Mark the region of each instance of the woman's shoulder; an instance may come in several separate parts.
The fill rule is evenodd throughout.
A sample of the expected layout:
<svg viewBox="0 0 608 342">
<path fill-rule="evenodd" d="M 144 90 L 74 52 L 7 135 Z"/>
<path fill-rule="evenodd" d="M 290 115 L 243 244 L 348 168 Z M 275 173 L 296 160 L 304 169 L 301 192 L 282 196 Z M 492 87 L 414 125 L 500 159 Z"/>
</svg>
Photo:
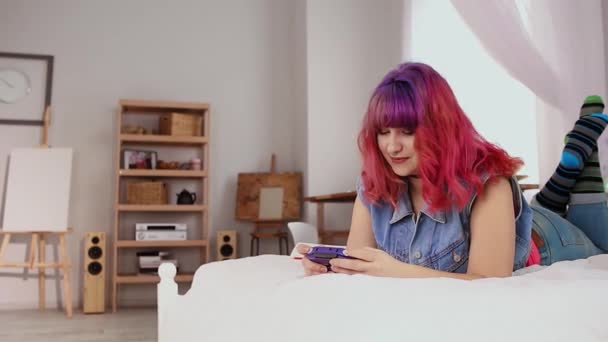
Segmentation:
<svg viewBox="0 0 608 342">
<path fill-rule="evenodd" d="M 470 216 L 474 209 L 476 204 L 482 203 L 488 206 L 501 206 L 505 203 L 512 202 L 515 217 L 518 219 L 523 208 L 523 202 L 525 200 L 518 182 L 515 176 L 511 176 L 497 175 L 498 176 L 487 177 L 482 186 L 482 189 L 480 193 L 474 192 L 472 195 L 470 200 L 462 212 L 468 217 Z"/>
<path fill-rule="evenodd" d="M 356 184 L 355 188 L 356 188 L 357 199 L 359 200 L 371 211 L 372 208 L 378 210 L 389 209 L 393 209 L 393 206 L 386 200 L 382 198 L 375 200 L 370 199 L 367 195 L 367 190 L 362 176 L 358 176 L 356 180 Z M 402 200 L 402 191 L 398 196 L 398 200 Z"/>
<path fill-rule="evenodd" d="M 480 189 L 471 189 L 471 196 L 463 211 L 468 216 L 471 212 L 475 203 L 483 198 L 484 201 L 489 199 L 490 200 L 499 196 L 504 196 L 507 194 L 514 194 L 513 198 L 516 199 L 517 192 L 519 189 L 515 177 L 511 177 L 503 175 L 491 175 L 483 172 L 479 177 L 481 184 Z"/>
<path fill-rule="evenodd" d="M 482 191 L 482 195 L 489 197 L 494 197 L 503 195 L 507 193 L 511 193 L 513 191 L 511 182 L 509 177 L 503 176 L 495 176 L 489 178 L 483 185 Z"/>
<path fill-rule="evenodd" d="M 363 180 L 361 175 L 359 175 L 356 180 L 356 184 L 355 188 L 356 190 L 357 198 L 364 206 L 368 208 L 368 211 L 370 208 L 370 202 L 367 198 L 365 194 L 365 187 L 363 183 Z"/>
</svg>

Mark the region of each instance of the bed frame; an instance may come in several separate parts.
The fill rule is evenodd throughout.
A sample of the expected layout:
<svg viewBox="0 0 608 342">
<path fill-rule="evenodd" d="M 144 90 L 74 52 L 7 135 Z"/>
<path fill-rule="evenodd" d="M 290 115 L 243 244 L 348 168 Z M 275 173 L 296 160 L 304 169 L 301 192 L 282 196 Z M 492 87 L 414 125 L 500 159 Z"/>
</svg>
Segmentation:
<svg viewBox="0 0 608 342">
<path fill-rule="evenodd" d="M 176 273 L 177 273 L 175 265 L 171 263 L 164 263 L 160 265 L 159 270 L 160 281 L 157 288 L 158 332 L 158 342 L 163 342 L 184 340 L 180 335 L 180 331 L 172 331 L 170 321 L 169 322 L 170 313 L 177 303 L 179 299 L 178 286 L 175 280 Z"/>
</svg>

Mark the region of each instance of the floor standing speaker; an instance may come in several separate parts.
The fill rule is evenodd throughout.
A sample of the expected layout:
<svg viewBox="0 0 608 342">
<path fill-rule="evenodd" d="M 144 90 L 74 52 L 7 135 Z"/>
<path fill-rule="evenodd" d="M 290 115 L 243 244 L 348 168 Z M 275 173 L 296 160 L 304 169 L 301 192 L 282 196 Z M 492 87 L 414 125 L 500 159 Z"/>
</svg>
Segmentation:
<svg viewBox="0 0 608 342">
<path fill-rule="evenodd" d="M 101 313 L 105 312 L 105 300 L 106 248 L 106 234 L 103 232 L 89 232 L 85 234 L 84 253 L 84 278 L 83 309 L 84 313 Z"/>
</svg>

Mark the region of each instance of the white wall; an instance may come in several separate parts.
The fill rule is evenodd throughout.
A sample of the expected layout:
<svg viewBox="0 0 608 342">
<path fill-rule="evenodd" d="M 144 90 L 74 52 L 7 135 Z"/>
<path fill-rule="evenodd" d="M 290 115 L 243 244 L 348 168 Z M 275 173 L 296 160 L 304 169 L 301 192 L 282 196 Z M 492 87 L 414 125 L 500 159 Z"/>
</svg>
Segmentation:
<svg viewBox="0 0 608 342">
<path fill-rule="evenodd" d="M 294 148 L 294 156 L 295 169 L 303 172 L 303 191 L 305 196 L 308 180 L 307 168 L 308 170 L 307 145 L 308 132 L 307 115 L 308 105 L 307 78 L 307 1 L 295 0 L 292 41 L 293 47 L 292 49 L 293 81 L 291 88 L 293 95 L 294 106 L 293 110 L 295 115 L 293 122 L 294 126 L 294 135 L 292 141 Z M 303 215 L 306 217 L 306 205 L 303 205 L 304 209 Z"/>
<path fill-rule="evenodd" d="M 211 242 L 215 237 L 213 230 L 221 228 L 237 228 L 241 233 L 241 255 L 249 253 L 248 233 L 252 226 L 233 221 L 237 173 L 268 170 L 271 152 L 277 153 L 279 170 L 291 170 L 306 165 L 296 161 L 302 153 L 301 140 L 291 140 L 300 122 L 295 120 L 295 106 L 293 82 L 296 76 L 302 80 L 302 70 L 293 66 L 295 44 L 293 38 L 297 1 L 273 0 L 144 1 L 83 1 L 3 0 L 0 4 L 0 51 L 50 54 L 55 56 L 55 74 L 53 88 L 53 118 L 49 142 L 55 146 L 75 147 L 71 220 L 75 230 L 69 239 L 70 256 L 73 266 L 72 288 L 77 292 L 75 303 L 79 302 L 82 274 L 82 237 L 86 231 L 112 231 L 114 118 L 119 98 L 138 98 L 182 101 L 205 101 L 211 104 L 212 125 L 211 158 Z M 0 308 L 35 306 L 37 302 L 36 278 L 23 279 L 23 269 L 0 269 Z M 0 126 L 0 193 L 3 193 L 7 155 L 12 147 L 35 146 L 39 141 L 39 128 Z M 120 294 L 121 304 L 154 304 L 156 289 L 152 286 L 128 286 Z M 47 285 L 48 306 L 56 306 L 56 283 L 51 278 Z M 8 250 L 8 258 L 23 259 L 26 252 L 23 245 Z M 49 259 L 54 251 L 50 248 Z"/>
<path fill-rule="evenodd" d="M 385 74 L 401 61 L 402 45 L 402 0 L 369 1 L 365 0 L 309 0 L 307 10 L 308 103 L 308 181 L 307 194 L 315 195 L 354 190 L 356 178 L 359 174 L 361 165 L 356 139 L 371 92 Z M 333 204 L 326 209 L 326 223 L 327 227 L 349 228 L 351 205 Z M 309 220 L 315 222 L 314 208 L 310 208 Z"/>
<path fill-rule="evenodd" d="M 605 0 L 601 2 L 602 8 L 602 22 L 604 42 L 604 56 L 608 58 L 608 4 Z M 605 67 L 606 80 L 607 86 L 608 84 L 608 67 Z M 608 101 L 608 94 L 599 94 L 603 97 L 604 101 Z"/>
</svg>

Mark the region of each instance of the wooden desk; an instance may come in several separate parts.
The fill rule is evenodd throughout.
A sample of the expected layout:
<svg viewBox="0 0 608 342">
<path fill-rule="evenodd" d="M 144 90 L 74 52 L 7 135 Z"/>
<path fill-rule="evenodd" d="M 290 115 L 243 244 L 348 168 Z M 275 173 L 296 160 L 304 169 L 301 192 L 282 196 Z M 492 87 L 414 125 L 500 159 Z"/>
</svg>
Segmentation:
<svg viewBox="0 0 608 342">
<path fill-rule="evenodd" d="M 538 189 L 539 189 L 539 184 L 521 184 L 521 183 L 519 184 L 522 191 L 522 192 L 527 190 Z"/>
<path fill-rule="evenodd" d="M 327 230 L 325 226 L 324 215 L 324 207 L 325 203 L 354 203 L 357 195 L 356 191 L 352 191 L 350 192 L 343 192 L 324 195 L 305 197 L 304 200 L 312 203 L 316 203 L 317 207 L 317 226 L 320 243 L 327 244 L 331 244 L 333 239 L 337 237 L 348 237 L 349 230 Z"/>
<path fill-rule="evenodd" d="M 538 189 L 539 189 L 539 184 L 528 183 L 530 184 L 519 183 L 522 192 L 527 190 Z M 516 175 L 516 180 L 519 182 L 529 177 L 526 175 Z"/>
</svg>

